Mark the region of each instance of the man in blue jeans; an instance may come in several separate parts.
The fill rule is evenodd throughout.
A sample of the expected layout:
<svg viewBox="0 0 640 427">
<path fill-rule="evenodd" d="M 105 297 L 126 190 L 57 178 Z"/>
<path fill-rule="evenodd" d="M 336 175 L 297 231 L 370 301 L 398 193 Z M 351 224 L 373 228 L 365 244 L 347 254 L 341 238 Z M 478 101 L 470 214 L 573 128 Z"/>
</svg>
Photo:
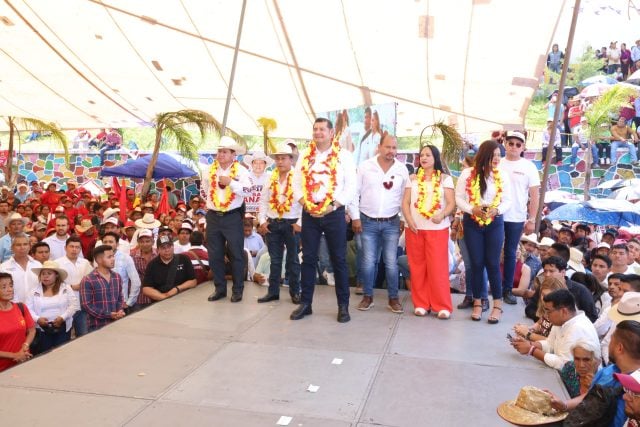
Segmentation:
<svg viewBox="0 0 640 427">
<path fill-rule="evenodd" d="M 357 184 L 359 203 L 359 211 L 356 210 L 353 220 L 353 231 L 361 235 L 362 247 L 363 298 L 358 307 L 359 310 L 366 311 L 373 307 L 373 290 L 377 262 L 381 252 L 385 267 L 388 295 L 388 308 L 395 313 L 402 313 L 403 309 L 398 297 L 398 278 L 397 251 L 401 228 L 399 214 L 406 185 L 409 178 L 407 167 L 396 159 L 397 149 L 396 137 L 385 135 L 378 144 L 378 155 L 359 164 Z"/>
<path fill-rule="evenodd" d="M 325 235 L 335 277 L 335 288 L 338 305 L 338 322 L 343 323 L 351 321 L 348 309 L 349 294 L 348 270 L 346 260 L 346 221 L 345 206 L 351 202 L 356 193 L 356 178 L 355 167 L 351 154 L 348 150 L 340 148 L 338 140 L 334 140 L 333 123 L 326 118 L 317 118 L 313 126 L 313 140 L 308 148 L 301 153 L 295 168 L 293 184 L 294 199 L 303 206 L 301 235 L 303 259 L 301 270 L 301 305 L 289 315 L 291 320 L 299 320 L 312 313 L 312 305 L 318 259 L 318 250 L 321 234 Z"/>
<path fill-rule="evenodd" d="M 503 281 L 503 301 L 508 304 L 517 304 L 516 298 L 512 295 L 516 261 L 516 251 L 522 234 L 529 234 L 533 232 L 535 227 L 535 219 L 538 207 L 540 182 L 538 171 L 534 164 L 520 155 L 526 150 L 524 134 L 518 132 L 508 132 L 506 139 L 506 156 L 501 160 L 500 167 L 509 174 L 511 185 L 511 206 L 504 214 L 504 231 L 505 235 L 504 246 Z"/>
</svg>

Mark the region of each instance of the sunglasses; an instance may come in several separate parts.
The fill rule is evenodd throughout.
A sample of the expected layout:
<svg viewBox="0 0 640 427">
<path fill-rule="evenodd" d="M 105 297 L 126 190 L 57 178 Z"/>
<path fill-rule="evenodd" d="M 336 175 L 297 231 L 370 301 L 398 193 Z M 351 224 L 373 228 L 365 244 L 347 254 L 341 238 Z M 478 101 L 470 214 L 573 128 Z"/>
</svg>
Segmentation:
<svg viewBox="0 0 640 427">
<path fill-rule="evenodd" d="M 518 148 L 521 148 L 523 144 L 519 142 L 509 141 L 507 144 L 510 146 L 514 146 Z"/>
<path fill-rule="evenodd" d="M 391 176 L 390 181 L 384 182 L 383 181 L 383 185 L 386 190 L 390 190 L 393 186 L 394 182 L 394 176 Z"/>
</svg>

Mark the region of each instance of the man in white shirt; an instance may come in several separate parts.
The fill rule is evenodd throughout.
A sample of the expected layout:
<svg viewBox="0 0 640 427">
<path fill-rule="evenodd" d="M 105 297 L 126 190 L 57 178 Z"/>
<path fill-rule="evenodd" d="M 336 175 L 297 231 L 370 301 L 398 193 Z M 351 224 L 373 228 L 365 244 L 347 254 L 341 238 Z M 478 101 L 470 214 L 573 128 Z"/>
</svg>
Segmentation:
<svg viewBox="0 0 640 427">
<path fill-rule="evenodd" d="M 23 234 L 25 226 L 28 220 L 17 213 L 12 213 L 7 219 L 5 223 L 8 227 L 8 233 L 4 234 L 0 239 L 0 262 L 6 261 L 13 255 L 11 247 L 12 247 L 12 240 L 17 236 Z"/>
<path fill-rule="evenodd" d="M 617 243 L 619 244 L 614 244 L 610 252 L 610 256 L 612 263 L 611 270 L 610 268 L 611 273 L 636 274 L 635 269 L 628 264 L 629 258 L 629 251 L 627 245 L 623 243 Z"/>
<path fill-rule="evenodd" d="M 360 141 L 355 148 L 355 156 L 354 161 L 357 166 L 362 162 L 368 159 L 368 153 L 371 152 L 376 144 L 374 140 L 374 133 L 372 127 L 372 111 L 370 107 L 366 107 L 364 113 L 364 127 L 365 133 L 360 140 Z"/>
<path fill-rule="evenodd" d="M 397 149 L 397 141 L 394 136 L 386 135 L 381 141 L 378 147 L 378 155 L 361 163 L 358 169 L 356 204 L 359 197 L 359 209 L 356 209 L 352 218 L 354 232 L 361 233 L 362 245 L 362 272 L 364 296 L 358 307 L 359 310 L 366 311 L 373 307 L 373 290 L 377 263 L 381 252 L 385 267 L 388 296 L 388 308 L 395 313 L 402 313 L 403 309 L 398 297 L 398 277 L 397 254 L 399 239 L 402 227 L 399 215 L 403 196 L 409 176 L 406 165 L 396 159 Z"/>
<path fill-rule="evenodd" d="M 93 270 L 93 268 L 88 260 L 79 257 L 82 252 L 82 246 L 80 238 L 76 236 L 70 236 L 65 243 L 65 256 L 55 260 L 59 267 L 67 272 L 67 277 L 66 282 L 70 285 L 79 301 L 80 299 L 80 284 L 83 278 Z M 86 317 L 86 312 L 81 309 L 74 314 L 73 325 L 76 336 L 81 336 L 89 332 Z"/>
<path fill-rule="evenodd" d="M 118 212 L 114 210 L 113 214 L 105 218 L 102 223 L 103 227 L 103 233 L 112 232 L 121 235 L 120 223 L 118 217 L 114 215 Z M 127 255 L 130 255 L 131 245 L 128 241 L 124 239 L 119 239 L 118 246 L 117 250 Z M 101 246 L 103 243 L 101 239 L 98 239 L 93 247 Z M 80 256 L 83 257 L 82 253 Z"/>
<path fill-rule="evenodd" d="M 28 255 L 30 247 L 29 238 L 25 234 L 21 234 L 14 237 L 12 244 L 13 255 L 6 261 L 0 264 L 0 271 L 11 274 L 13 279 L 14 295 L 13 302 L 20 302 L 25 303 L 27 292 L 38 284 L 38 277 L 33 273 L 31 269 L 41 267 L 41 263 L 33 259 Z"/>
<path fill-rule="evenodd" d="M 262 190 L 258 212 L 259 232 L 265 236 L 270 259 L 270 268 L 268 281 L 269 287 L 266 295 L 258 299 L 258 303 L 265 303 L 270 301 L 279 300 L 279 291 L 283 252 L 286 247 L 286 271 L 291 299 L 294 304 L 299 304 L 301 300 L 300 291 L 300 264 L 298 254 L 300 226 L 300 219 L 302 207 L 293 197 L 293 152 L 291 146 L 283 142 L 271 156 L 275 159 L 276 169 L 264 186 Z"/>
<path fill-rule="evenodd" d="M 65 216 L 61 216 L 55 219 L 55 234 L 54 234 L 42 240 L 49 245 L 50 251 L 50 259 L 55 260 L 63 257 L 66 253 L 65 247 L 67 239 L 69 238 L 68 232 L 69 228 L 69 219 Z M 80 254 L 81 258 L 82 254 Z"/>
<path fill-rule="evenodd" d="M 548 294 L 543 298 L 545 311 L 549 320 L 553 326 L 547 339 L 535 342 L 528 341 L 521 337 L 514 338 L 512 342 L 513 347 L 521 354 L 532 356 L 560 372 L 566 362 L 573 360 L 572 349 L 577 341 L 584 340 L 592 344 L 592 348 L 598 349 L 595 355 L 598 360 L 600 356 L 600 345 L 596 329 L 583 312 L 576 309 L 575 300 L 571 292 L 566 289 L 559 289 Z"/>
<path fill-rule="evenodd" d="M 508 132 L 506 138 L 506 156 L 501 159 L 500 168 L 509 174 L 511 185 L 511 206 L 504 214 L 504 228 L 505 238 L 504 242 L 503 297 L 504 302 L 508 304 L 516 304 L 516 299 L 512 293 L 516 262 L 516 252 L 520 240 L 523 234 L 527 235 L 535 231 L 535 218 L 538 210 L 540 181 L 538 170 L 532 162 L 520 156 L 526 147 L 524 134 L 517 132 Z"/>
<path fill-rule="evenodd" d="M 190 239 L 193 228 L 190 222 L 185 221 L 181 225 L 180 229 L 178 231 L 178 239 L 174 243 L 174 254 L 178 254 L 183 253 L 187 251 L 191 248 Z"/>
<path fill-rule="evenodd" d="M 232 291 L 231 302 L 238 302 L 242 300 L 244 285 L 244 259 L 243 236 L 244 198 L 247 194 L 245 190 L 251 187 L 248 171 L 236 161 L 236 154 L 244 154 L 245 149 L 228 136 L 223 136 L 219 142 L 216 159 L 211 166 L 210 171 L 203 176 L 202 189 L 206 198 L 207 218 L 206 232 L 210 266 L 213 272 L 215 292 L 208 297 L 208 301 L 216 301 L 227 297 L 227 282 L 225 278 L 225 268 L 224 261 L 226 248 L 230 256 L 232 271 Z"/>
<path fill-rule="evenodd" d="M 295 168 L 294 177 L 294 199 L 303 205 L 301 237 L 302 241 L 303 261 L 301 271 L 301 304 L 290 316 L 290 320 L 298 320 L 312 313 L 312 305 L 318 259 L 318 249 L 321 235 L 324 233 L 331 257 L 335 280 L 335 288 L 338 305 L 338 322 L 343 323 L 350 321 L 350 316 L 348 311 L 349 293 L 348 271 L 346 260 L 346 233 L 345 206 L 352 202 L 356 192 L 356 178 L 355 166 L 350 152 L 339 147 L 338 141 L 334 139 L 333 123 L 326 118 L 316 118 L 313 127 L 313 140 L 310 145 L 300 156 Z"/>
</svg>

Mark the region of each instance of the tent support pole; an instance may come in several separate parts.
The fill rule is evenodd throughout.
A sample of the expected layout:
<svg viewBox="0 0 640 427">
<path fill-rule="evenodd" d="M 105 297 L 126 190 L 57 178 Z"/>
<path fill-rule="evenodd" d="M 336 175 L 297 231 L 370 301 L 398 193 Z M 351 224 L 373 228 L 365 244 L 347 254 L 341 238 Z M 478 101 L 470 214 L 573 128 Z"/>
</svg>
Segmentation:
<svg viewBox="0 0 640 427">
<path fill-rule="evenodd" d="M 245 12 L 246 8 L 247 0 L 243 0 L 239 22 L 238 27 L 237 36 L 232 65 L 228 88 L 224 113 L 222 124 L 221 135 L 225 134 L 226 127 L 228 115 L 233 88 L 235 74 L 239 49 L 243 27 Z"/>
<path fill-rule="evenodd" d="M 554 143 L 557 131 L 557 126 L 560 115 L 560 109 L 564 95 L 565 85 L 571 53 L 581 0 L 575 0 L 572 18 L 563 65 L 559 84 L 558 93 L 552 126 L 550 132 L 550 138 L 545 160 L 543 159 L 544 163 L 542 183 L 540 191 L 538 209 L 536 214 L 535 227 L 536 234 L 539 231 L 547 185 L 552 154 L 554 152 L 552 144 Z"/>
</svg>

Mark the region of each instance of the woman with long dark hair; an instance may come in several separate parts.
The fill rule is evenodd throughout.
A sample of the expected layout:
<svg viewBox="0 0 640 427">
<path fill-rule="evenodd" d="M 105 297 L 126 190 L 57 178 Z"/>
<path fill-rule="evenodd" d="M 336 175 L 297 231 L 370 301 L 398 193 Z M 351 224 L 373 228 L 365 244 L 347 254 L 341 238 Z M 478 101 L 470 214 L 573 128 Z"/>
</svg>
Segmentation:
<svg viewBox="0 0 640 427">
<path fill-rule="evenodd" d="M 509 175 L 500 170 L 500 151 L 498 143 L 493 140 L 487 140 L 481 144 L 475 157 L 474 166 L 463 170 L 456 185 L 455 196 L 456 203 L 460 210 L 464 212 L 463 219 L 464 238 L 470 255 L 472 272 L 473 303 L 472 320 L 480 321 L 482 313 L 481 298 L 484 286 L 483 271 L 486 267 L 494 303 L 488 321 L 491 324 L 499 323 L 502 311 L 502 279 L 500 269 L 500 256 L 504 241 L 504 227 L 503 214 L 511 205 Z"/>
<path fill-rule="evenodd" d="M 405 230 L 406 245 L 411 281 L 411 294 L 415 315 L 424 316 L 430 309 L 437 313 L 438 319 L 448 319 L 452 311 L 448 265 L 448 248 L 450 217 L 455 209 L 453 179 L 444 172 L 438 148 L 432 145 L 425 145 L 419 152 L 420 166 L 417 174 L 408 181 L 404 195 L 402 209 L 407 226 Z"/>
</svg>

